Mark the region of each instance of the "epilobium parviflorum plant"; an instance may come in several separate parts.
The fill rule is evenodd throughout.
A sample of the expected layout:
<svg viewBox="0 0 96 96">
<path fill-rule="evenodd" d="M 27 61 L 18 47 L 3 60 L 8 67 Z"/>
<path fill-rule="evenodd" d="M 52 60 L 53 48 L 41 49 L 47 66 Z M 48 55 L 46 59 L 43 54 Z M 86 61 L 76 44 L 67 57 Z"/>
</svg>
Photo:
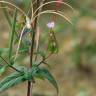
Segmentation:
<svg viewBox="0 0 96 96">
<path fill-rule="evenodd" d="M 57 92 L 57 96 L 59 91 L 57 83 L 53 76 L 50 72 L 47 67 L 43 66 L 40 65 L 44 64 L 47 65 L 47 59 L 53 54 L 57 54 L 58 52 L 58 46 L 54 31 L 55 23 L 55 22 L 52 15 L 51 21 L 48 23 L 46 25 L 49 30 L 48 35 L 48 36 L 46 37 L 47 41 L 46 49 L 43 45 L 43 47 L 39 47 L 42 46 L 42 45 L 40 41 L 41 38 L 43 33 L 39 31 L 39 27 L 38 22 L 43 22 L 39 20 L 40 16 L 44 14 L 56 14 L 53 16 L 57 15 L 64 19 L 65 19 L 70 23 L 72 24 L 70 20 L 65 16 L 62 14 L 64 13 L 58 10 L 59 6 L 64 6 L 66 5 L 73 10 L 73 8 L 69 5 L 61 0 L 57 0 L 53 1 L 52 0 L 48 1 L 44 0 L 22 0 L 24 5 L 24 8 L 19 7 L 19 6 L 14 3 L 4 0 L 0 0 L 0 9 L 2 9 L 8 22 L 11 29 L 11 31 L 9 37 L 10 42 L 8 48 L 0 48 L 0 58 L 4 63 L 4 64 L 0 62 L 0 74 L 1 74 L 10 67 L 11 68 L 15 71 L 13 72 L 0 81 L 0 93 L 14 86 L 23 82 L 28 82 L 27 91 L 27 96 L 32 96 L 32 87 L 36 81 L 36 77 L 37 78 L 44 80 L 46 79 L 56 88 Z M 28 65 L 29 66 L 23 66 L 24 64 L 20 65 L 20 64 L 17 65 L 18 60 L 21 56 L 22 58 L 22 54 L 26 57 L 30 56 L 29 57 L 29 64 L 25 64 Z M 44 7 L 51 4 L 56 4 L 53 6 L 57 7 L 53 10 L 43 10 L 43 6 Z M 3 52 L 6 52 L 7 56 L 7 59 L 3 54 Z M 11 10 L 11 13 L 8 12 Z"/>
</svg>

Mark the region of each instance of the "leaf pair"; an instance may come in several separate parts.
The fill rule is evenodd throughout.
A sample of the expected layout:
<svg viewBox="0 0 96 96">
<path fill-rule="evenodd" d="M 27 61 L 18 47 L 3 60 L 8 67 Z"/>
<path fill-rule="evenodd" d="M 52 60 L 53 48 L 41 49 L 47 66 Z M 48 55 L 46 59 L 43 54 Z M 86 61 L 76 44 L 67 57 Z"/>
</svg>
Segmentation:
<svg viewBox="0 0 96 96">
<path fill-rule="evenodd" d="M 33 69 L 28 70 L 27 68 L 23 67 L 20 68 L 21 72 L 17 73 L 19 72 L 15 72 L 3 79 L 0 83 L 0 92 L 4 91 L 5 90 L 18 84 L 25 81 L 32 81 L 35 79 L 33 78 L 47 79 L 56 89 L 58 94 L 58 88 L 57 83 L 54 78 L 48 70 L 44 68 L 39 68 L 39 67 L 35 65 L 31 68 Z"/>
</svg>

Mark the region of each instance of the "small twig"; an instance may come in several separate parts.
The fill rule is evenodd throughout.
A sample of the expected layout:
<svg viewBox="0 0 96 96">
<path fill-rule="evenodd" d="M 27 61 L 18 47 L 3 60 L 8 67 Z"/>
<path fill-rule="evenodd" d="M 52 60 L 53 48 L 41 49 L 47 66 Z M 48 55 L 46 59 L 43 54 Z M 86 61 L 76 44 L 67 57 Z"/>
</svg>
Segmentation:
<svg viewBox="0 0 96 96">
<path fill-rule="evenodd" d="M 39 66 L 43 63 L 47 63 L 44 61 L 49 58 L 52 54 L 51 52 L 46 58 L 42 58 L 44 59 L 38 63 L 40 64 L 36 65 Z"/>
<path fill-rule="evenodd" d="M 0 57 L 7 65 L 13 69 L 18 72 L 22 72 L 20 71 L 11 65 L 0 55 Z"/>
</svg>

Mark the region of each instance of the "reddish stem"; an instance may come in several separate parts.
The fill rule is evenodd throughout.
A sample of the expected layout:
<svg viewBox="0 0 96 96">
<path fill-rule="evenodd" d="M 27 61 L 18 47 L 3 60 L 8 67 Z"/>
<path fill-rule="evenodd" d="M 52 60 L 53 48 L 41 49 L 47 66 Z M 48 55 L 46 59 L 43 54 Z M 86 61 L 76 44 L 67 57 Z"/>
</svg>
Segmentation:
<svg viewBox="0 0 96 96">
<path fill-rule="evenodd" d="M 35 37 L 35 35 L 37 27 L 37 22 L 38 16 L 35 20 L 34 24 L 32 24 L 32 29 L 33 31 L 31 41 L 31 47 L 30 51 L 31 49 L 30 58 L 30 64 L 29 68 L 32 68 L 33 59 L 34 51 L 33 53 L 34 49 Z M 28 82 L 28 87 L 27 96 L 32 96 L 32 88 L 33 82 L 29 81 Z M 41 1 L 37 0 L 37 3 L 36 8 L 38 8 L 40 3 L 40 2 Z M 38 10 L 37 13 L 35 14 L 38 14 Z"/>
</svg>

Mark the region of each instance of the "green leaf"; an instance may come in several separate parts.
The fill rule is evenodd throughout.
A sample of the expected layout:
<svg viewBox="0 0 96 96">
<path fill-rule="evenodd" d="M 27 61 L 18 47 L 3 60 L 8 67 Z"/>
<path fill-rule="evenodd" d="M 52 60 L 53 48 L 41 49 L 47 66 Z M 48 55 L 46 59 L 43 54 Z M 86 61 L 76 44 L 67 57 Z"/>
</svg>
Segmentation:
<svg viewBox="0 0 96 96">
<path fill-rule="evenodd" d="M 6 77 L 1 81 L 0 82 L 0 92 L 1 92 L 8 89 L 9 88 L 10 88 L 16 85 L 28 80 L 28 81 L 32 81 L 33 79 L 33 74 L 35 74 L 37 70 L 37 67 L 33 67 L 32 70 L 28 70 L 26 67 L 22 66 L 18 66 L 18 68 L 20 72 L 15 72 Z"/>
<path fill-rule="evenodd" d="M 0 92 L 4 91 L 5 90 L 18 84 L 22 82 L 24 82 L 23 75 L 23 74 L 15 72 L 16 73 L 12 73 L 12 74 L 8 76 L 0 82 Z"/>
<path fill-rule="evenodd" d="M 29 81 L 34 81 L 34 77 L 39 77 L 41 79 L 45 79 L 49 80 L 49 81 L 56 89 L 58 94 L 58 88 L 57 83 L 54 78 L 48 70 L 43 68 L 40 68 L 36 65 L 32 66 L 32 69 L 29 70 L 25 67 L 20 67 L 19 69 L 21 70 L 18 70 L 22 72 L 17 73 L 19 72 L 15 72 L 3 79 L 0 83 L 0 92 L 1 92 L 16 85 L 20 83 L 28 80 Z"/>
<path fill-rule="evenodd" d="M 57 92 L 58 95 L 58 86 L 56 81 L 52 75 L 48 70 L 43 68 L 39 68 L 39 69 L 36 73 L 35 75 L 34 73 L 35 77 L 40 76 L 41 78 L 45 78 L 46 79 L 56 88 Z"/>
<path fill-rule="evenodd" d="M 15 9 L 15 11 L 13 21 L 12 29 L 10 42 L 9 55 L 9 61 L 11 59 L 13 47 L 14 36 L 16 24 L 17 13 L 17 9 Z"/>
<path fill-rule="evenodd" d="M 36 65 L 34 65 L 34 68 L 36 68 L 32 71 L 33 77 L 44 80 L 44 76 L 41 76 L 43 75 L 39 73 L 39 69 L 40 70 L 38 66 Z M 35 71 L 35 72 L 34 73 L 34 71 Z"/>
</svg>

